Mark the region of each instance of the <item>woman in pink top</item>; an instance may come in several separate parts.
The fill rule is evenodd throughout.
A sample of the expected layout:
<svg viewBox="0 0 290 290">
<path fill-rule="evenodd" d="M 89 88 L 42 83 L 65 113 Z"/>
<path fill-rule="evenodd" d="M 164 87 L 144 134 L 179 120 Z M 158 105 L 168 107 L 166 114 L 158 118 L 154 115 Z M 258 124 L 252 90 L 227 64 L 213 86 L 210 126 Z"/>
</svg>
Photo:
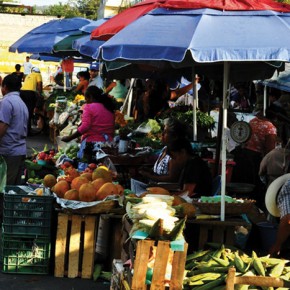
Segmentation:
<svg viewBox="0 0 290 290">
<path fill-rule="evenodd" d="M 104 94 L 102 90 L 95 86 L 91 86 L 86 89 L 85 96 L 86 104 L 84 105 L 81 124 L 75 133 L 69 136 L 64 136 L 61 141 L 68 142 L 76 138 L 81 136 L 81 140 L 86 140 L 86 142 L 99 142 L 112 141 L 114 136 L 115 115 L 114 114 L 114 104 L 111 98 Z"/>
</svg>

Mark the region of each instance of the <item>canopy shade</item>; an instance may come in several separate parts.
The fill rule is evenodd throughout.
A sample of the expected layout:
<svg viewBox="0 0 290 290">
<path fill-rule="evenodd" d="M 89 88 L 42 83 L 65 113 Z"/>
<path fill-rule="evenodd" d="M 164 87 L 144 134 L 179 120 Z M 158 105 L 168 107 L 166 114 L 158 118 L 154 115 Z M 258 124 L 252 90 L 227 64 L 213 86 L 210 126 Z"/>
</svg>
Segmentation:
<svg viewBox="0 0 290 290">
<path fill-rule="evenodd" d="M 271 0 L 238 0 L 190 0 L 186 1 L 182 0 L 145 0 L 125 10 L 112 18 L 104 24 L 100 26 L 92 32 L 91 37 L 92 39 L 107 40 L 131 23 L 140 17 L 157 8 L 178 9 L 193 9 L 210 8 L 223 11 L 244 11 L 246 10 L 253 11 L 270 10 L 280 12 L 290 12 L 290 5 L 282 3 L 278 3 Z"/>
<path fill-rule="evenodd" d="M 186 53 L 190 51 L 193 61 L 203 63 L 208 63 L 226 61 L 288 61 L 290 57 L 290 37 L 280 37 L 284 35 L 290 35 L 290 13 L 278 13 L 271 11 L 262 11 L 226 12 L 209 9 L 185 10 L 178 10 L 156 9 L 125 28 L 107 42 L 101 46 L 100 54 L 94 54 L 93 58 L 100 58 L 106 61 L 120 60 L 125 61 L 167 61 L 175 63 L 181 63 L 186 61 Z"/>
<path fill-rule="evenodd" d="M 60 52 L 64 51 L 68 52 L 71 56 L 71 54 L 80 55 L 81 53 L 75 48 L 74 43 L 75 41 L 83 39 L 87 35 L 89 39 L 89 34 L 97 27 L 106 22 L 108 18 L 104 18 L 96 21 L 92 21 L 88 24 L 80 28 L 78 33 L 71 35 L 67 37 L 55 44 L 53 48 L 54 52 Z M 83 55 L 90 56 L 91 56 L 91 54 L 85 54 Z M 99 45 L 104 43 L 102 41 Z M 88 44 L 89 47 L 92 44 Z"/>
<path fill-rule="evenodd" d="M 276 75 L 269 79 L 267 79 L 261 82 L 262 84 L 272 88 L 278 89 L 283 91 L 290 92 L 290 71 L 285 71 L 280 73 L 278 74 L 280 75 Z"/>
<path fill-rule="evenodd" d="M 21 52 L 34 53 L 53 53 L 53 48 L 55 44 L 67 37 L 72 35 L 76 35 L 80 33 L 79 29 L 85 25 L 89 24 L 91 21 L 87 19 L 83 18 L 75 17 L 76 18 L 71 18 L 52 20 L 37 27 L 26 34 L 9 47 L 9 52 L 16 52 L 23 53 Z"/>
<path fill-rule="evenodd" d="M 79 33 L 72 35 L 69 36 L 56 43 L 53 47 L 53 51 L 57 52 L 64 51 L 75 51 L 75 49 L 73 49 L 73 45 L 74 41 L 88 34 L 80 31 Z"/>
<path fill-rule="evenodd" d="M 92 57 L 93 55 L 98 53 L 98 49 L 101 45 L 105 43 L 104 41 L 95 40 L 91 40 L 90 37 L 90 35 L 85 35 L 87 36 L 84 36 L 75 40 L 72 45 L 72 48 L 78 51 L 82 55 Z"/>
<path fill-rule="evenodd" d="M 93 54 L 93 58 L 99 58 L 107 62 L 122 62 L 142 64 L 146 63 L 159 68 L 162 62 L 175 69 L 188 68 L 194 67 L 203 74 L 211 74 L 213 78 L 222 77 L 218 69 L 224 61 L 232 61 L 230 80 L 235 82 L 239 77 L 244 80 L 259 78 L 263 79 L 271 77 L 275 69 L 281 65 L 280 61 L 288 61 L 290 57 L 290 38 L 281 37 L 281 35 L 290 35 L 290 13 L 279 13 L 271 11 L 249 11 L 239 12 L 235 11 L 225 12 L 211 9 L 177 10 L 172 10 L 160 8 L 153 11 L 129 25 L 105 43 Z M 271 63 L 276 60 L 280 63 Z M 272 64 L 264 64 L 265 61 Z"/>
<path fill-rule="evenodd" d="M 100 46 L 100 45 L 104 44 L 104 41 L 92 40 L 90 40 L 90 35 L 86 35 L 81 37 L 74 40 L 72 44 L 73 49 L 78 51 L 81 55 L 91 57 L 97 51 Z M 80 30 L 86 32 L 86 33 L 90 33 L 97 27 L 106 22 L 109 18 L 104 18 L 96 21 L 93 21 L 89 24 L 81 28 Z"/>
</svg>

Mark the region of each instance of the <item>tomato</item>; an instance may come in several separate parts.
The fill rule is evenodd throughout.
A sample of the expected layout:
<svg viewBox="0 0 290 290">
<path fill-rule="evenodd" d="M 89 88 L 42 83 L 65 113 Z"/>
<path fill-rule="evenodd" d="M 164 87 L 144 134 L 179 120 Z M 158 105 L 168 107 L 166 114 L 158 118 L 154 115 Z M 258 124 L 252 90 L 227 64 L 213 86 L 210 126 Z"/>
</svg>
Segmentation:
<svg viewBox="0 0 290 290">
<path fill-rule="evenodd" d="M 67 167 L 71 167 L 72 165 L 70 162 L 66 161 L 62 164 L 67 168 Z"/>
<path fill-rule="evenodd" d="M 95 163 L 91 163 L 87 166 L 91 169 L 93 169 L 97 168 L 97 165 Z"/>
</svg>

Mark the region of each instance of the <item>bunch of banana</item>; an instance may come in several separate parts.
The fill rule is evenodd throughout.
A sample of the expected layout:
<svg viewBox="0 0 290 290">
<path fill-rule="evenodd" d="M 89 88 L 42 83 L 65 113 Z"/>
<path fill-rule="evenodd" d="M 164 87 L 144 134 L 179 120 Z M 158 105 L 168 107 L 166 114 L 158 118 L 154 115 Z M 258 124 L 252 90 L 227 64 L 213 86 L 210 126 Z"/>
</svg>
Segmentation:
<svg viewBox="0 0 290 290">
<path fill-rule="evenodd" d="M 126 207 L 126 211 L 129 217 L 133 221 L 133 225 L 131 233 L 132 236 L 137 230 L 141 230 L 149 234 L 149 238 L 156 239 L 165 239 L 174 240 L 182 234 L 183 229 L 185 225 L 185 219 L 181 220 L 174 216 L 176 212 L 172 205 L 174 197 L 166 195 L 148 194 L 142 198 L 141 202 L 134 204 L 127 202 Z"/>
<path fill-rule="evenodd" d="M 187 256 L 185 269 L 184 289 L 194 289 L 198 290 L 213 289 L 225 289 L 226 279 L 229 267 L 236 267 L 236 276 L 267 276 L 279 278 L 286 280 L 289 280 L 290 276 L 290 267 L 285 265 L 290 261 L 285 259 L 272 258 L 269 256 L 258 257 L 254 250 L 250 256 L 240 250 L 233 248 L 227 248 L 223 245 L 212 243 L 208 243 L 211 249 L 197 251 Z M 240 289 L 250 289 L 248 285 L 239 285 Z M 255 286 L 255 289 L 263 289 L 258 287 Z"/>
</svg>

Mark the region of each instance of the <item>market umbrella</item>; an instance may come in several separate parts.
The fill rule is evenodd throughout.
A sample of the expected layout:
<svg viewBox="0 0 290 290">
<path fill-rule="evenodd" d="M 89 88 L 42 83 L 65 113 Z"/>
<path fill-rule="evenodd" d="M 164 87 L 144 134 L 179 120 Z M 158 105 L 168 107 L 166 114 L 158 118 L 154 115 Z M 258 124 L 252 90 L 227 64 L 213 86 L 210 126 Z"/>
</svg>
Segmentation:
<svg viewBox="0 0 290 290">
<path fill-rule="evenodd" d="M 269 10 L 283 12 L 289 12 L 289 6 L 269 0 L 258 1 L 256 0 L 244 0 L 240 1 L 230 0 L 216 0 L 200 1 L 168 0 L 145 0 L 125 10 L 113 17 L 107 22 L 94 30 L 91 35 L 91 39 L 107 40 L 131 23 L 140 17 L 155 9 L 160 7 L 172 9 L 196 9 L 210 7 L 214 9 L 231 11 L 244 10 Z"/>
<path fill-rule="evenodd" d="M 30 55 L 30 59 L 32 59 L 47 62 L 60 62 L 63 58 L 63 56 L 56 54 L 41 54 L 38 53 Z M 92 60 L 90 59 L 79 57 L 74 56 L 73 59 L 74 63 L 91 63 Z"/>
<path fill-rule="evenodd" d="M 103 43 L 104 45 L 104 41 L 95 40 L 91 40 L 90 38 L 90 34 L 93 30 L 101 25 L 106 22 L 109 18 L 104 18 L 96 21 L 92 21 L 89 25 L 87 25 L 80 29 L 87 34 L 75 40 L 74 40 L 72 44 L 72 49 L 77 50 L 80 54 L 85 56 L 92 57 L 92 56 Z"/>
<path fill-rule="evenodd" d="M 159 8 L 133 22 L 101 46 L 100 53 L 96 52 L 92 57 L 96 58 L 100 57 L 104 62 L 118 62 L 140 64 L 149 64 L 158 67 L 163 65 L 177 69 L 188 68 L 194 65 L 196 71 L 202 74 L 209 73 L 221 78 L 219 71 L 225 61 L 232 61 L 231 80 L 245 79 L 252 79 L 259 74 L 260 79 L 271 77 L 277 66 L 274 62 L 289 61 L 290 51 L 290 38 L 280 37 L 289 34 L 290 14 L 271 11 L 224 11 L 209 9 L 198 9 L 176 10 Z M 261 70 L 261 66 L 269 69 L 265 71 Z"/>
<path fill-rule="evenodd" d="M 9 47 L 9 52 L 16 52 L 23 53 L 21 52 L 34 53 L 53 53 L 54 49 L 54 45 L 62 40 L 67 37 L 73 35 L 79 35 L 83 33 L 79 29 L 85 25 L 90 23 L 91 21 L 85 18 L 75 17 L 76 18 L 71 18 L 52 20 L 37 27 L 32 30 L 26 34 Z"/>
<path fill-rule="evenodd" d="M 91 32 L 97 27 L 104 23 L 108 18 L 104 18 L 99 20 L 93 21 L 91 21 L 87 24 L 81 27 L 80 27 L 78 32 L 68 36 L 63 39 L 55 44 L 53 48 L 53 51 L 57 53 L 58 52 L 65 52 L 70 55 L 75 54 L 79 54 L 79 50 L 74 47 L 74 42 L 78 40 L 82 39 L 87 36 L 89 37 Z"/>
<path fill-rule="evenodd" d="M 105 61 L 125 61 L 133 63 L 154 63 L 167 62 L 173 67 L 193 67 L 195 72 L 200 69 L 206 73 L 207 68 L 209 72 L 216 64 L 223 66 L 223 133 L 226 129 L 227 103 L 227 92 L 229 88 L 229 83 L 236 69 L 243 65 L 248 74 L 255 64 L 263 64 L 274 61 L 287 62 L 290 58 L 290 37 L 280 37 L 290 35 L 290 13 L 281 13 L 276 11 L 290 12 L 290 6 L 268 1 L 249 1 L 238 2 L 250 4 L 244 10 L 238 5 L 236 9 L 228 3 L 238 4 L 234 1 L 224 1 L 230 9 L 219 10 L 213 9 L 188 9 L 184 10 L 172 9 L 157 9 L 133 22 L 101 46 L 98 56 Z M 224 220 L 225 214 L 225 203 L 224 199 L 225 193 L 226 159 L 226 135 L 222 134 L 223 138 L 222 155 L 222 182 L 221 219 Z M 212 1 L 195 0 L 194 5 L 203 5 L 209 8 Z M 261 11 L 261 4 L 269 5 L 266 9 L 273 9 Z M 171 4 L 183 2 L 171 0 Z M 257 72 L 256 77 L 260 77 L 261 72 Z M 226 10 L 241 10 L 243 11 L 226 11 Z M 276 8 L 271 8 L 271 3 Z M 269 75 L 273 74 L 273 70 Z"/>
</svg>

